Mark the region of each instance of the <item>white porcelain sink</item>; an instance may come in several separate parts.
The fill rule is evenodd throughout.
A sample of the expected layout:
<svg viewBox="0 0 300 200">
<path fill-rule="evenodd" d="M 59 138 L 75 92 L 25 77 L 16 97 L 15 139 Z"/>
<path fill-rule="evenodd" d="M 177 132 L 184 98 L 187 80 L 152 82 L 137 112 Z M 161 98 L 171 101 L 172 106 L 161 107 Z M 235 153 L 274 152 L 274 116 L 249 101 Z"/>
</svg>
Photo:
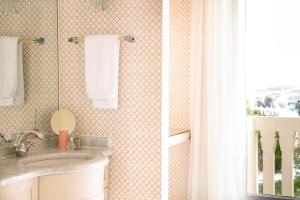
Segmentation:
<svg viewBox="0 0 300 200">
<path fill-rule="evenodd" d="M 94 158 L 95 157 L 87 153 L 50 153 L 48 154 L 41 155 L 35 156 L 31 156 L 18 160 L 18 165 L 23 165 L 27 167 L 51 167 L 76 164 L 83 162 L 85 162 Z"/>
</svg>

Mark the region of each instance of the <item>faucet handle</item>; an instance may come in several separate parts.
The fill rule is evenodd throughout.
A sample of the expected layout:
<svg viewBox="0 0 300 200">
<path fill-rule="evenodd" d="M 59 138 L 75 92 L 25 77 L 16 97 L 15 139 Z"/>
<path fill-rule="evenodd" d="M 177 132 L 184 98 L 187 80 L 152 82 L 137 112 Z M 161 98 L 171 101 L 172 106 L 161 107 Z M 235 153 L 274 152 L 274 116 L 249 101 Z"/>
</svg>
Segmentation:
<svg viewBox="0 0 300 200">
<path fill-rule="evenodd" d="M 16 148 L 16 147 L 20 145 L 20 142 L 16 140 L 15 141 L 11 143 L 8 147 L 10 149 Z"/>
<path fill-rule="evenodd" d="M 8 143 L 12 141 L 11 136 L 11 134 L 6 134 L 0 133 L 0 143 Z"/>
<path fill-rule="evenodd" d="M 30 150 L 28 149 L 32 146 L 34 146 L 32 143 L 28 142 L 26 142 L 25 145 L 27 149 L 28 152 Z"/>
</svg>

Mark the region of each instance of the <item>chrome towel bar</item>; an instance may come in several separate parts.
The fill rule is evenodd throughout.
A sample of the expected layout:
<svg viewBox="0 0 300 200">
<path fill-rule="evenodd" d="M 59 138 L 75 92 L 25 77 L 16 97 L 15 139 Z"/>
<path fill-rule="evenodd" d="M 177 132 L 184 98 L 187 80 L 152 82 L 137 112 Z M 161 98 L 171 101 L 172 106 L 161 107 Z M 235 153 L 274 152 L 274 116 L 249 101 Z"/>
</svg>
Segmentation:
<svg viewBox="0 0 300 200">
<path fill-rule="evenodd" d="M 85 39 L 84 37 L 70 37 L 69 39 L 68 37 L 68 42 L 70 42 L 76 44 L 83 44 Z M 118 40 L 121 42 L 127 41 L 128 42 L 135 42 L 135 38 L 132 36 L 119 36 Z"/>
<path fill-rule="evenodd" d="M 43 45 L 45 42 L 45 38 L 40 37 L 38 38 L 24 37 L 19 39 L 19 43 L 28 44 L 37 43 L 35 44 Z"/>
</svg>

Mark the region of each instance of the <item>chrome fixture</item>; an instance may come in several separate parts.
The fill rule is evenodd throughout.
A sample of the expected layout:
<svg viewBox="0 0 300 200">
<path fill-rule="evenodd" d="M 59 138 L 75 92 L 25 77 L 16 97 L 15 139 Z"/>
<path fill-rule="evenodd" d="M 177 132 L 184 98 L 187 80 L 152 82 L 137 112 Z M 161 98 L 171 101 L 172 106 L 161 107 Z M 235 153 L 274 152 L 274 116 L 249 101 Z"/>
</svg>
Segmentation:
<svg viewBox="0 0 300 200">
<path fill-rule="evenodd" d="M 36 43 L 41 45 L 45 43 L 45 39 L 43 38 L 34 38 L 32 39 L 33 43 Z"/>
<path fill-rule="evenodd" d="M 11 142 L 11 141 L 7 136 L 7 135 L 0 133 L 0 144 L 7 143 Z"/>
<path fill-rule="evenodd" d="M 83 37 L 70 37 L 72 38 L 68 38 L 68 42 L 70 42 L 76 44 L 84 44 L 85 38 Z M 118 39 L 120 42 L 123 42 L 126 41 L 131 43 L 136 41 L 135 40 L 134 36 L 133 36 L 127 35 L 129 36 L 119 36 Z"/>
<path fill-rule="evenodd" d="M 45 42 L 45 38 L 40 37 L 36 38 L 26 37 L 21 38 L 19 39 L 19 43 L 28 44 L 34 43 L 36 44 L 43 45 Z"/>
<path fill-rule="evenodd" d="M 10 134 L 6 134 L 0 133 L 0 144 L 3 143 L 1 144 L 6 143 L 10 143 L 12 140 L 12 135 Z"/>
<path fill-rule="evenodd" d="M 0 133 L 0 142 L 1 144 L 6 143 L 6 140 L 3 134 Z"/>
<path fill-rule="evenodd" d="M 40 140 L 44 139 L 44 135 L 43 134 L 33 130 L 32 130 L 25 132 L 25 133 L 18 137 L 17 138 L 14 143 L 10 148 L 14 148 L 17 157 L 25 157 L 27 154 L 32 144 L 28 141 L 27 142 L 27 137 L 31 135 L 36 135 Z"/>
</svg>

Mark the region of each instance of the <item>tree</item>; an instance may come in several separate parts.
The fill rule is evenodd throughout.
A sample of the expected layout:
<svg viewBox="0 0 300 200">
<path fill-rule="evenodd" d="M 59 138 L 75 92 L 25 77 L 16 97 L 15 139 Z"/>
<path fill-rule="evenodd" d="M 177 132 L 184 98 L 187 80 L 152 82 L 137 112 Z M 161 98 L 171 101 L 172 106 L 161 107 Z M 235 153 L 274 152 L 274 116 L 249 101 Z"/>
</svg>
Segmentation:
<svg viewBox="0 0 300 200">
<path fill-rule="evenodd" d="M 295 108 L 299 116 L 300 116 L 300 101 L 299 99 L 295 105 Z"/>
<path fill-rule="evenodd" d="M 264 107 L 270 107 L 268 108 L 274 107 L 273 98 L 270 96 L 266 96 L 264 100 Z"/>
<path fill-rule="evenodd" d="M 282 155 L 280 144 L 279 138 L 280 140 L 279 132 L 276 131 L 275 137 L 276 141 L 275 152 L 275 173 L 281 173 L 281 169 Z"/>
</svg>

